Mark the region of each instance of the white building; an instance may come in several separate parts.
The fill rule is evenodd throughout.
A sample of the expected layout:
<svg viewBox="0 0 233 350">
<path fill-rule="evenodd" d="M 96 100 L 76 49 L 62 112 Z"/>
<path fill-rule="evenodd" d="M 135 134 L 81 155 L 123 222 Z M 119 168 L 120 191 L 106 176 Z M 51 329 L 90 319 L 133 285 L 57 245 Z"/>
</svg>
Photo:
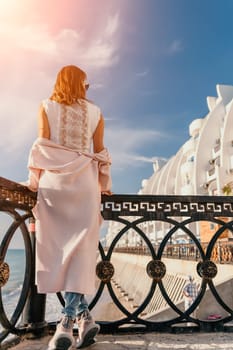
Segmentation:
<svg viewBox="0 0 233 350">
<path fill-rule="evenodd" d="M 138 193 L 141 194 L 166 195 L 215 195 L 232 194 L 233 184 L 233 86 L 223 85 L 216 85 L 217 97 L 207 97 L 207 104 L 209 111 L 205 117 L 193 120 L 189 126 L 189 131 L 190 137 L 183 145 L 174 156 L 169 159 L 165 164 L 157 162 L 153 165 L 154 171 L 150 178 L 142 180 L 142 187 Z M 168 229 L 165 224 L 150 222 L 144 229 L 152 240 L 159 243 L 164 236 Z M 116 233 L 117 228 L 115 224 L 113 233 L 110 226 L 108 232 L 108 242 Z M 185 240 L 184 233 L 179 231 L 175 237 L 177 242 Z M 199 235 L 199 227 L 196 227 L 196 234 Z"/>
</svg>

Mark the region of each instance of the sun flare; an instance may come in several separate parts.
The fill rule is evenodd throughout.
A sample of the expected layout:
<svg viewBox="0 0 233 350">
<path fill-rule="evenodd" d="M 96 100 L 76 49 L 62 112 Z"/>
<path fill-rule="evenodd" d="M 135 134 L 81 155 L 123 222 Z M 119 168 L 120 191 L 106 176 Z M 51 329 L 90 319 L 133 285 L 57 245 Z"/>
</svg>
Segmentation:
<svg viewBox="0 0 233 350">
<path fill-rule="evenodd" d="M 13 0 L 0 0 L 0 13 L 1 21 L 4 20 L 2 21 L 10 20 L 10 22 L 17 20 L 18 17 L 21 17 L 22 13 L 28 8 L 28 5 L 26 0 L 19 0 L 21 1 Z"/>
</svg>

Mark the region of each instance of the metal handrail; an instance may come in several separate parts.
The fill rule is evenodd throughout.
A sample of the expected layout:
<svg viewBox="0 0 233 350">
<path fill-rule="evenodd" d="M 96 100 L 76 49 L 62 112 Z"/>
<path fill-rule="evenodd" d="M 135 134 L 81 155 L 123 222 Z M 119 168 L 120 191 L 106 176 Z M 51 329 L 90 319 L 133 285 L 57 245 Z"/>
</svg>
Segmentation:
<svg viewBox="0 0 233 350">
<path fill-rule="evenodd" d="M 99 322 L 102 332 L 116 332 L 129 330 L 144 331 L 152 330 L 167 331 L 182 330 L 185 323 L 190 322 L 195 324 L 195 330 L 224 330 L 228 322 L 233 321 L 233 310 L 220 296 L 213 281 L 218 272 L 216 263 L 224 263 L 229 261 L 223 260 L 221 254 L 215 256 L 216 247 L 219 247 L 219 238 L 227 230 L 233 234 L 233 197 L 187 196 L 177 196 L 127 195 L 114 195 L 110 196 L 102 195 L 102 215 L 104 219 L 119 222 L 119 228 L 108 248 L 99 243 L 100 260 L 96 268 L 96 274 L 100 282 L 96 293 L 89 306 L 91 310 L 100 299 L 103 291 L 107 289 L 115 305 L 122 312 L 123 317 L 114 321 L 103 321 Z M 12 216 L 13 221 L 2 240 L 0 248 L 0 285 L 7 283 L 7 272 L 9 275 L 9 267 L 4 261 L 8 247 L 16 231 L 19 227 L 23 235 L 26 255 L 26 269 L 24 273 L 24 284 L 13 316 L 9 320 L 5 312 L 2 297 L 2 290 L 0 290 L 0 321 L 4 329 L 0 335 L 0 342 L 10 333 L 19 334 L 30 332 L 41 333 L 47 327 L 54 327 L 53 323 L 47 324 L 44 318 L 46 296 L 37 294 L 34 278 L 34 255 L 35 235 L 27 224 L 29 218 L 34 219 L 31 210 L 36 202 L 36 193 L 31 192 L 26 187 L 0 177 L 0 210 Z M 120 249 L 118 245 L 120 241 L 130 230 L 134 230 L 139 235 L 142 242 L 142 247 L 124 247 L 130 255 L 134 249 L 141 255 L 146 253 L 149 260 L 144 269 L 145 278 L 150 278 L 151 284 L 145 297 L 135 309 L 129 310 L 119 298 L 114 280 L 115 269 L 112 262 L 114 254 Z M 183 310 L 170 298 L 164 282 L 167 274 L 166 266 L 163 260 L 164 256 L 179 259 L 193 258 L 197 261 L 196 270 L 202 280 L 198 296 L 188 310 Z M 224 311 L 226 315 L 216 320 L 206 320 L 195 318 L 192 314 L 202 301 L 207 289 L 211 290 L 216 301 Z M 169 307 L 177 316 L 165 321 L 148 320 L 141 316 L 152 300 L 158 289 Z M 143 225 L 147 222 L 165 223 L 169 228 L 158 246 L 153 245 L 148 236 L 143 230 Z M 201 222 L 206 221 L 216 224 L 217 228 L 211 239 L 208 243 L 202 244 L 199 239 L 191 229 L 189 224 Z M 193 243 L 189 245 L 180 245 L 170 244 L 172 238 L 179 230 L 183 231 Z M 221 248 L 231 249 L 231 243 L 225 244 L 221 242 Z M 57 294 L 60 301 L 64 302 L 62 294 Z M 184 254 L 184 247 L 189 250 L 189 254 Z M 21 315 L 24 322 L 17 324 Z"/>
</svg>

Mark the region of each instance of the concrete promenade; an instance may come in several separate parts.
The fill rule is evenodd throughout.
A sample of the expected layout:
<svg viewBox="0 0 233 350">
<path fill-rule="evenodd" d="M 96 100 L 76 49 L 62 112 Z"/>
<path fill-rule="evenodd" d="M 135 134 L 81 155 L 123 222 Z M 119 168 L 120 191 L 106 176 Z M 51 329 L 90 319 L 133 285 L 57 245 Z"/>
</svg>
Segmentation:
<svg viewBox="0 0 233 350">
<path fill-rule="evenodd" d="M 98 335 L 98 342 L 85 349 L 93 350 L 171 350 L 175 349 L 196 350 L 211 350 L 215 349 L 218 350 L 233 349 L 233 333 L 215 332 L 217 333 L 197 333 L 179 334 L 161 333 L 133 334 L 103 335 L 102 334 Z M 46 350 L 50 336 L 47 336 L 39 340 L 25 340 L 16 346 L 9 348 L 12 350 Z"/>
</svg>

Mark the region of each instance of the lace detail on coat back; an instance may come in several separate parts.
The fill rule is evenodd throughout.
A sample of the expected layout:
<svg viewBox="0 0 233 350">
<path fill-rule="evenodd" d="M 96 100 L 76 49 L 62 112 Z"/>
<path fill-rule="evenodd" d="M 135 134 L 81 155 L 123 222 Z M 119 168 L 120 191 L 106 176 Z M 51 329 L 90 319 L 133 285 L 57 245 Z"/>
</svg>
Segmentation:
<svg viewBox="0 0 233 350">
<path fill-rule="evenodd" d="M 78 102 L 72 105 L 65 105 L 49 99 L 43 101 L 43 106 L 48 118 L 50 129 L 50 139 L 54 142 L 69 148 L 82 152 L 90 152 L 93 141 L 93 135 L 99 122 L 101 113 L 99 107 L 92 103 L 86 100 L 78 100 Z"/>
<path fill-rule="evenodd" d="M 61 108 L 60 120 L 59 135 L 59 143 L 69 148 L 76 149 L 80 151 L 88 151 L 90 147 L 89 141 L 88 118 L 87 111 L 87 107 L 84 101 L 79 102 L 81 103 L 70 106 L 62 105 Z"/>
</svg>

